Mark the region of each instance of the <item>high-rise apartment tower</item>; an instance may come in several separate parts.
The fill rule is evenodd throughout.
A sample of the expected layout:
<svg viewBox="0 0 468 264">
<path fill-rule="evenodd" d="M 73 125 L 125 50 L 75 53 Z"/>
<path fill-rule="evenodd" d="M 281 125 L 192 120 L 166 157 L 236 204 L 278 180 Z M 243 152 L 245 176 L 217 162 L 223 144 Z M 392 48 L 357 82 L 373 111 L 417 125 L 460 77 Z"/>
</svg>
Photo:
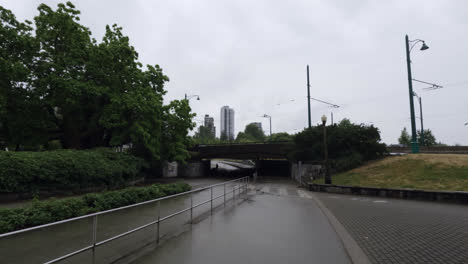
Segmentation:
<svg viewBox="0 0 468 264">
<path fill-rule="evenodd" d="M 230 106 L 223 106 L 221 109 L 220 118 L 221 122 L 220 124 L 221 129 L 220 131 L 222 137 L 223 133 L 226 135 L 228 140 L 234 140 L 234 109 L 230 108 L 228 107 Z"/>
</svg>

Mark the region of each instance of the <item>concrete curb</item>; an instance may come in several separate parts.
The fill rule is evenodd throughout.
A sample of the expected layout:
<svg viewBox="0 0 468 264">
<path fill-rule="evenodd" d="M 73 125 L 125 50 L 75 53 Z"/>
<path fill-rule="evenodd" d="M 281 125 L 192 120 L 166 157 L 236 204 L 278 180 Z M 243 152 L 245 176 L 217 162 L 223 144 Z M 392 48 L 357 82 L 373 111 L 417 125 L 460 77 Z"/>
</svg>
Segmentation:
<svg viewBox="0 0 468 264">
<path fill-rule="evenodd" d="M 403 189 L 381 188 L 376 187 L 354 186 L 347 186 L 323 184 L 309 184 L 309 190 L 315 192 L 322 192 L 342 194 L 346 194 L 361 195 L 394 198 L 429 201 L 445 202 L 463 204 L 468 204 L 468 192 L 456 191 L 436 191 L 413 189 Z"/>
<path fill-rule="evenodd" d="M 366 254 L 362 250 L 357 243 L 351 236 L 345 228 L 337 219 L 319 199 L 314 195 L 316 194 L 311 193 L 312 198 L 317 205 L 325 215 L 339 237 L 344 247 L 346 252 L 350 259 L 352 263 L 357 264 L 369 264 L 371 263 Z"/>
</svg>

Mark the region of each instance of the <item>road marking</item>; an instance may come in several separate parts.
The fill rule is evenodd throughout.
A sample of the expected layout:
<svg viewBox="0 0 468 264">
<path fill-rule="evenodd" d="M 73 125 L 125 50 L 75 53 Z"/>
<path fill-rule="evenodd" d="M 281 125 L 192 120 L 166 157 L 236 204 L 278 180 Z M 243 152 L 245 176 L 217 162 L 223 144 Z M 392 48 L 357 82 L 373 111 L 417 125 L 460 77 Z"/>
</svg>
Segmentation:
<svg viewBox="0 0 468 264">
<path fill-rule="evenodd" d="M 385 200 L 376 200 L 372 202 L 376 203 L 387 203 L 387 201 Z"/>
<path fill-rule="evenodd" d="M 287 190 L 284 188 L 279 188 L 279 194 L 282 196 L 287 196 L 288 194 L 287 195 Z"/>
<path fill-rule="evenodd" d="M 300 189 L 297 190 L 297 191 L 300 197 L 303 198 L 312 199 L 312 196 L 306 192 Z"/>
</svg>

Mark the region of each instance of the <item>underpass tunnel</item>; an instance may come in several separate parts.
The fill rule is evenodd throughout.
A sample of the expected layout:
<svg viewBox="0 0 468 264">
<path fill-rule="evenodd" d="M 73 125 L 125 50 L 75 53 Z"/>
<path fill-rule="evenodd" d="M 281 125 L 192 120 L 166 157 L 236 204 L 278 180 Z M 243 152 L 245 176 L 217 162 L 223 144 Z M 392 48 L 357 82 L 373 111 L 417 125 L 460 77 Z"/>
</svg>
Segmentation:
<svg viewBox="0 0 468 264">
<path fill-rule="evenodd" d="M 265 159 L 263 160 L 257 160 L 255 161 L 257 172 L 259 177 L 265 176 L 270 177 L 270 176 L 277 177 L 286 177 L 286 178 L 290 177 L 290 172 L 291 168 L 290 163 L 288 160 L 284 159 Z"/>
</svg>

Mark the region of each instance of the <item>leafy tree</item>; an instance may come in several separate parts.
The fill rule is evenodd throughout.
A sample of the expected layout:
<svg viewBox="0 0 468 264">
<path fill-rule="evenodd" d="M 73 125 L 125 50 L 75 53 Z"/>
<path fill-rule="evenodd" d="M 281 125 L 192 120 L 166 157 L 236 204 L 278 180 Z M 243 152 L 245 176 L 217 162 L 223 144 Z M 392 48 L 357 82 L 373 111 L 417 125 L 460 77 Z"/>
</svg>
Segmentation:
<svg viewBox="0 0 468 264">
<path fill-rule="evenodd" d="M 130 44 L 129 38 L 122 33 L 122 28 L 115 25 L 106 27 L 106 32 L 101 43 L 91 38 L 90 30 L 79 23 L 80 12 L 71 2 L 57 4 L 56 10 L 44 4 L 38 5 L 39 14 L 34 18 L 35 35 L 32 34 L 33 27 L 30 22 L 21 23 L 17 21 L 12 12 L 0 7 L 0 75 L 0 144 L 20 146 L 47 146 L 49 142 L 58 142 L 65 148 L 85 149 L 99 147 L 115 147 L 128 145 L 135 154 L 154 160 L 164 159 L 182 161 L 189 157 L 186 148 L 189 143 L 188 131 L 194 127 L 191 110 L 186 100 L 170 102 L 167 106 L 163 104 L 164 84 L 170 80 L 158 65 L 148 65 L 144 68 L 138 60 L 138 53 Z"/>
<path fill-rule="evenodd" d="M 259 128 L 256 124 L 252 123 L 246 126 L 244 132 L 246 135 L 257 141 L 264 141 L 265 139 L 265 135 L 262 129 Z"/>
<path fill-rule="evenodd" d="M 407 131 L 406 126 L 401 132 L 401 134 L 399 138 L 398 139 L 399 144 L 400 144 L 408 146 L 411 144 L 411 140 L 410 136 Z"/>
<path fill-rule="evenodd" d="M 38 6 L 39 15 L 35 17 L 35 38 L 40 47 L 32 73 L 36 76 L 33 84 L 39 97 L 43 99 L 43 104 L 61 133 L 60 138 L 64 147 L 69 148 L 81 148 L 81 136 L 85 134 L 88 121 L 85 117 L 90 115 L 88 105 L 94 103 L 93 98 L 96 94 L 97 87 L 87 73 L 87 68 L 93 45 L 90 37 L 91 33 L 89 29 L 79 24 L 79 17 L 80 11 L 76 9 L 72 3 L 68 2 L 66 4 L 58 3 L 56 11 L 44 4 Z"/>
<path fill-rule="evenodd" d="M 13 145 L 17 150 L 21 144 L 26 145 L 33 145 L 38 141 L 43 143 L 47 141 L 46 136 L 48 126 L 52 125 L 46 121 L 47 113 L 42 109 L 40 99 L 35 92 L 31 83 L 34 77 L 30 70 L 34 64 L 34 59 L 38 50 L 38 46 L 32 34 L 31 22 L 27 21 L 24 23 L 18 22 L 12 12 L 0 6 L 0 113 L 0 144 Z"/>
<path fill-rule="evenodd" d="M 245 133 L 246 132 L 239 132 L 237 136 L 235 141 L 239 143 L 244 143 L 257 142 L 257 140 L 250 135 Z"/>
<path fill-rule="evenodd" d="M 421 130 L 418 130 L 417 133 L 418 137 L 418 141 L 421 146 L 432 146 L 437 144 L 436 138 L 435 137 L 430 129 L 424 129 L 424 143 L 422 140 L 421 134 Z"/>
<path fill-rule="evenodd" d="M 189 153 L 187 150 L 191 143 L 188 137 L 188 131 L 194 128 L 195 124 L 192 120 L 195 114 L 191 113 L 191 109 L 189 105 L 188 100 L 184 99 L 185 100 L 174 100 L 168 105 L 163 107 L 163 111 L 161 148 L 162 152 L 161 159 L 171 161 L 178 161 L 184 163 L 187 158 L 189 158 Z"/>
<path fill-rule="evenodd" d="M 201 126 L 199 127 L 199 131 L 195 133 L 194 137 L 193 137 L 196 143 L 201 144 L 212 144 L 217 143 L 216 137 L 213 134 L 210 128 L 209 127 Z"/>
<path fill-rule="evenodd" d="M 349 168 L 358 165 L 363 161 L 376 158 L 380 156 L 385 152 L 386 148 L 385 144 L 380 143 L 380 130 L 372 125 L 368 126 L 363 124 L 357 125 L 345 120 L 336 125 L 327 126 L 327 144 L 330 159 L 337 161 L 349 159 L 352 160 L 352 164 L 348 164 L 344 167 Z M 289 156 L 294 160 L 301 160 L 303 161 L 314 160 L 318 161 L 323 160 L 324 151 L 323 140 L 323 128 L 321 125 L 308 128 L 294 136 L 294 150 Z"/>
<path fill-rule="evenodd" d="M 244 132 L 239 132 L 236 138 L 236 142 L 263 142 L 265 139 L 265 134 L 256 124 L 252 123 L 250 124 L 249 124 L 245 127 Z"/>
<path fill-rule="evenodd" d="M 275 133 L 268 137 L 267 141 L 270 142 L 277 142 L 292 141 L 294 137 L 285 132 L 280 132 L 282 133 Z"/>
<path fill-rule="evenodd" d="M 226 132 L 222 131 L 224 132 L 221 132 L 220 139 L 220 141 L 224 143 L 224 142 L 228 142 L 229 140 L 227 136 Z"/>
</svg>

